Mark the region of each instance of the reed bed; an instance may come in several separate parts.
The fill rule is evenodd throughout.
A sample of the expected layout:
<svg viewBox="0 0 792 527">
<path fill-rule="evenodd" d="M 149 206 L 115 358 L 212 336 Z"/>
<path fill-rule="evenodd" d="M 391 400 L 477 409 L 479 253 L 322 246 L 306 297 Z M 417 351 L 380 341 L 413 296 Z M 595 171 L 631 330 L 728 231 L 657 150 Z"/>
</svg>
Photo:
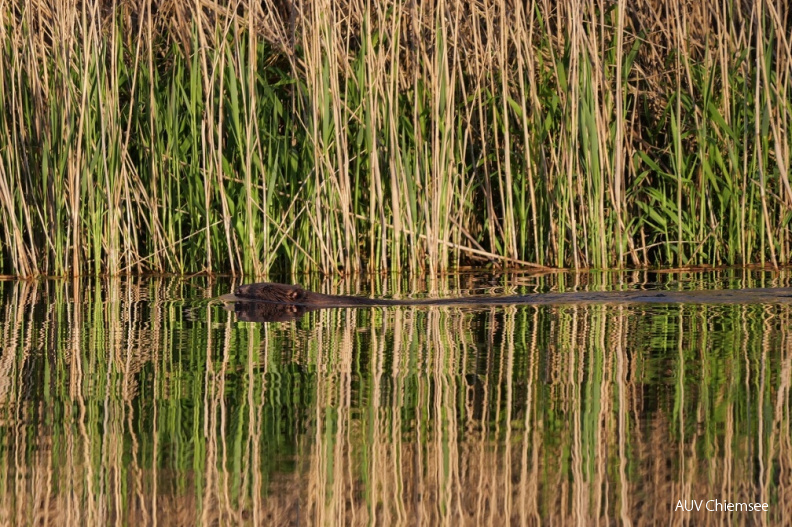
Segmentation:
<svg viewBox="0 0 792 527">
<path fill-rule="evenodd" d="M 81 1 L 1 0 L 0 5 L 0 273 L 24 276 L 157 272 L 245 274 L 382 271 L 437 273 L 466 266 L 606 268 L 789 263 L 792 249 L 790 167 L 792 107 L 792 5 L 789 1 L 579 0 L 514 2 L 503 0 L 249 2 L 85 0 Z"/>
</svg>

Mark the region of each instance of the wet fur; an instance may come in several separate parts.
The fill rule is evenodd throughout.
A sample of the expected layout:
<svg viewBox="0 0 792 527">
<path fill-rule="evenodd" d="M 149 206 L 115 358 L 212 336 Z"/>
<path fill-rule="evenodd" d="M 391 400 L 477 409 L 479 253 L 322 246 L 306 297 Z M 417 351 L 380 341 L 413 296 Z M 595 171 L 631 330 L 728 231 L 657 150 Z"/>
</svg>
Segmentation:
<svg viewBox="0 0 792 527">
<path fill-rule="evenodd" d="M 253 300 L 264 302 L 295 305 L 304 305 L 307 292 L 300 285 L 291 285 L 268 283 L 257 283 L 244 285 L 237 287 L 234 292 L 235 296 L 242 299 Z"/>
<path fill-rule="evenodd" d="M 301 306 L 312 308 L 347 307 L 354 307 L 400 305 L 406 305 L 413 302 L 383 299 L 378 300 L 361 297 L 338 295 L 326 295 L 305 290 L 301 286 L 272 283 L 257 283 L 239 286 L 233 293 L 236 298 L 242 300 Z"/>
</svg>

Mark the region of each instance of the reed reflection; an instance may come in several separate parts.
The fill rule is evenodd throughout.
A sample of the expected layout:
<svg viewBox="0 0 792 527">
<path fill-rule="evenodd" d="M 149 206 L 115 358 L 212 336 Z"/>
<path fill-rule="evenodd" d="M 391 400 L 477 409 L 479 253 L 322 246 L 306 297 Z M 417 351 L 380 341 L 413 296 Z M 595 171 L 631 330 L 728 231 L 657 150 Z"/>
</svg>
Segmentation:
<svg viewBox="0 0 792 527">
<path fill-rule="evenodd" d="M 626 523 L 721 524 L 726 516 L 673 510 L 677 500 L 719 499 L 769 502 L 766 514 L 730 517 L 734 523 L 779 523 L 790 517 L 792 465 L 789 419 L 792 348 L 789 304 L 628 306 L 622 305 L 336 309 L 304 313 L 269 324 L 247 323 L 218 306 L 199 303 L 229 289 L 193 280 L 1 283 L 0 326 L 0 522 L 10 524 L 141 523 L 252 524 L 451 524 Z"/>
</svg>

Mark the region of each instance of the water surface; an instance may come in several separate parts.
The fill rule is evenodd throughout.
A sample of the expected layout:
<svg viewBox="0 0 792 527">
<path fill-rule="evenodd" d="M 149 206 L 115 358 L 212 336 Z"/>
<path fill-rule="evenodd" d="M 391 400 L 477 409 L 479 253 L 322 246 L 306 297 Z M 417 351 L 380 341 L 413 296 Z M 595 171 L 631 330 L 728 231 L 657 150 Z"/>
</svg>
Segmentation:
<svg viewBox="0 0 792 527">
<path fill-rule="evenodd" d="M 792 370 L 792 305 L 769 298 L 725 305 L 652 303 L 333 309 L 305 313 L 300 319 L 266 324 L 246 322 L 209 299 L 232 290 L 230 279 L 189 278 L 0 282 L 0 524 L 271 525 L 458 525 L 615 524 L 778 525 L 792 522 L 792 442 L 789 387 Z M 791 287 L 790 274 L 733 271 L 717 273 L 622 273 L 591 275 L 504 276 L 460 275 L 437 281 L 310 282 L 302 284 L 324 293 L 423 297 L 480 294 L 648 289 L 673 291 L 736 287 Z M 689 512 L 677 507 L 680 500 L 768 503 L 765 512 Z"/>
</svg>

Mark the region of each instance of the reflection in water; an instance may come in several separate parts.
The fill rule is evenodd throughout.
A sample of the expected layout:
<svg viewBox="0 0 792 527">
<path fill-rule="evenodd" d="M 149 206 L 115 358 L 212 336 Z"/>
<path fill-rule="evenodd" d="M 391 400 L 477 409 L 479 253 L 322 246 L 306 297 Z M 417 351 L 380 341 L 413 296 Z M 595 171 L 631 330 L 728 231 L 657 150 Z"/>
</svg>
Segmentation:
<svg viewBox="0 0 792 527">
<path fill-rule="evenodd" d="M 261 323 L 295 321 L 300 319 L 308 310 L 306 306 L 261 302 L 237 302 L 224 304 L 224 308 L 235 312 L 239 321 L 248 322 L 263 322 Z"/>
<path fill-rule="evenodd" d="M 5 524 L 307 524 L 475 524 L 496 525 L 651 523 L 675 524 L 784 523 L 792 516 L 792 453 L 789 386 L 792 367 L 790 304 L 706 305 L 577 305 L 461 308 L 370 308 L 315 311 L 271 325 L 243 322 L 245 315 L 195 301 L 228 291 L 228 284 L 215 290 L 197 279 L 190 281 L 0 283 L 0 523 Z M 675 511 L 677 500 L 767 501 L 767 513 L 710 513 Z"/>
</svg>

